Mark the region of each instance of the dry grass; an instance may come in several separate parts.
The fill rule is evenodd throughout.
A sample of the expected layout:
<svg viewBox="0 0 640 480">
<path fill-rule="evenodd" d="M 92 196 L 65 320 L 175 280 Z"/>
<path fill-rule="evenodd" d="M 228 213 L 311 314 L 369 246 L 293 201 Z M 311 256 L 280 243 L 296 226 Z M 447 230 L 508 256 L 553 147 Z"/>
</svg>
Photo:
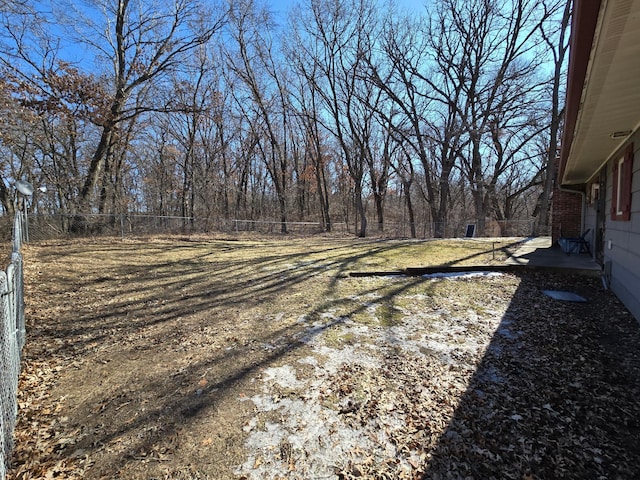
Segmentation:
<svg viewBox="0 0 640 480">
<path fill-rule="evenodd" d="M 514 298 L 545 315 L 557 308 L 533 286 L 541 277 L 523 279 L 512 275 L 448 282 L 407 277 L 350 278 L 353 271 L 392 271 L 431 265 L 501 264 L 503 255 L 494 242 L 464 241 L 429 242 L 310 239 L 231 239 L 223 240 L 149 239 L 135 241 L 64 242 L 28 246 L 25 257 L 28 330 L 14 467 L 9 479 L 45 478 L 134 479 L 316 478 L 320 471 L 331 471 L 331 478 L 383 478 L 374 473 L 384 471 L 392 478 L 417 478 L 432 468 L 446 468 L 440 449 L 451 425 L 502 322 L 520 308 Z M 379 435 L 379 420 L 403 412 L 403 427 L 384 434 L 395 450 L 373 447 L 360 453 L 342 443 L 333 447 L 340 455 L 320 469 L 314 452 L 293 442 L 286 418 L 294 418 L 302 436 L 301 423 L 313 424 L 314 418 L 298 417 L 294 405 L 325 419 L 323 425 L 338 425 L 355 439 Z M 588 282 L 587 294 L 602 297 L 606 311 L 615 311 L 629 337 L 629 317 L 610 295 Z M 272 425 L 278 444 L 254 444 Z M 533 461 L 516 467 L 522 477 Z M 583 319 L 585 311 L 574 311 L 575 319 Z M 277 375 L 294 376 L 289 384 Z M 626 403 L 619 408 L 640 411 Z M 330 368 L 336 357 L 346 359 Z"/>
</svg>

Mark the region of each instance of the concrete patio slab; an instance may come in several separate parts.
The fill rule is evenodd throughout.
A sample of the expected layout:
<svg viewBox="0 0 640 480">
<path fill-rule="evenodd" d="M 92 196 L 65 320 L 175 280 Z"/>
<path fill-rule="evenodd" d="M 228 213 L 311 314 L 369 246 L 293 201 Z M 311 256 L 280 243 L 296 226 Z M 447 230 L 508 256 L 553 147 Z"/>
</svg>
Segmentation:
<svg viewBox="0 0 640 480">
<path fill-rule="evenodd" d="M 556 245 L 552 245 L 550 237 L 536 237 L 527 239 L 511 247 L 504 249 L 509 256 L 505 263 L 509 265 L 548 268 L 585 271 L 595 273 L 601 271 L 601 265 L 596 262 L 590 255 L 584 253 L 578 254 L 566 254 Z"/>
</svg>

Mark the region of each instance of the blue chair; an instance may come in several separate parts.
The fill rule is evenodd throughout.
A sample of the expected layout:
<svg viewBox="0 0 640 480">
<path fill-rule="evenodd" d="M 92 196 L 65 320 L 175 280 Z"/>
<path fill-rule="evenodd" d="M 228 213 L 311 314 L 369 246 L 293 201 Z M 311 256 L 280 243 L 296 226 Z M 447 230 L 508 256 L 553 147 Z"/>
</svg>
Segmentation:
<svg viewBox="0 0 640 480">
<path fill-rule="evenodd" d="M 558 242 L 562 251 L 568 255 L 574 253 L 579 254 L 585 251 L 591 256 L 591 252 L 586 238 L 590 230 L 591 229 L 587 229 L 580 237 L 561 237 Z"/>
</svg>

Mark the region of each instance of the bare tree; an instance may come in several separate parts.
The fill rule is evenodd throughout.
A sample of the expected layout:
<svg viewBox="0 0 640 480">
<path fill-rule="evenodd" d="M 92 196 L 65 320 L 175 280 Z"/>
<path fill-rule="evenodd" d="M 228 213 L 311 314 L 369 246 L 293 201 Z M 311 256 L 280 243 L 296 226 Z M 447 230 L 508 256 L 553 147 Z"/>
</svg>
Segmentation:
<svg viewBox="0 0 640 480">
<path fill-rule="evenodd" d="M 534 76 L 543 59 L 539 33 L 540 26 L 548 17 L 549 13 L 534 0 L 504 0 L 497 2 L 482 0 L 465 1 L 455 0 L 445 0 L 438 5 L 436 15 L 441 25 L 441 43 L 445 45 L 457 45 L 455 55 L 442 58 L 438 66 L 454 73 L 463 85 L 458 105 L 464 131 L 468 138 L 468 145 L 462 158 L 461 167 L 469 185 L 473 199 L 478 233 L 484 233 L 486 219 L 491 210 L 491 191 L 505 164 L 504 157 L 492 163 L 493 158 L 486 148 L 496 146 L 496 133 L 503 130 L 499 124 L 503 118 L 521 118 L 525 113 L 505 114 L 510 109 L 520 109 L 524 112 L 532 104 L 528 100 L 534 92 L 540 92 L 540 83 Z"/>
<path fill-rule="evenodd" d="M 210 56 L 204 44 L 185 62 L 181 75 L 172 75 L 172 82 L 166 86 L 166 104 L 171 105 L 171 112 L 166 115 L 171 136 L 179 147 L 181 184 L 180 195 L 180 214 L 183 218 L 185 229 L 188 221 L 193 226 L 196 204 L 197 191 L 196 186 L 197 179 L 196 170 L 202 170 L 201 162 L 205 160 L 206 154 L 213 146 L 209 143 L 216 142 L 215 138 L 209 139 L 205 130 L 209 124 L 208 119 L 217 107 L 218 96 L 215 87 Z"/>
<path fill-rule="evenodd" d="M 141 208 L 148 213 L 161 216 L 179 215 L 181 203 L 179 192 L 180 188 L 180 180 L 177 175 L 180 153 L 174 144 L 167 119 L 162 117 L 162 120 L 150 123 L 146 126 L 144 133 L 139 139 L 138 153 L 140 162 L 137 171 L 139 176 L 138 183 L 140 185 L 143 201 Z"/>
<path fill-rule="evenodd" d="M 54 206 L 66 213 L 73 212 L 79 189 L 78 184 L 82 167 L 82 157 L 88 153 L 88 149 L 96 131 L 95 124 L 103 116 L 105 95 L 99 80 L 92 75 L 81 72 L 76 68 L 59 60 L 53 68 L 43 72 L 44 76 L 27 80 L 15 69 L 3 68 L 6 101 L 12 103 L 15 114 L 5 117 L 11 121 L 2 127 L 3 144 L 10 146 L 18 129 L 28 136 L 30 148 L 28 157 L 22 156 L 20 169 L 36 184 L 45 186 L 49 189 L 48 196 L 58 196 L 48 202 L 50 206 Z M 35 175 L 33 166 L 37 167 L 39 179 Z"/>
<path fill-rule="evenodd" d="M 445 0 L 428 4 L 425 18 L 402 16 L 392 7 L 381 16 L 378 0 L 301 0 L 284 35 L 261 0 L 225 1 L 225 8 L 204 0 L 177 0 L 168 4 L 155 0 L 59 0 L 48 13 L 43 2 L 5 2 L 0 10 L 0 84 L 3 110 L 20 112 L 1 121 L 0 201 L 8 212 L 12 207 L 13 183 L 18 177 L 45 182 L 50 190 L 39 198 L 40 206 L 76 215 L 80 223 L 89 212 L 115 213 L 137 210 L 217 220 L 278 218 L 281 232 L 286 232 L 288 218 L 319 219 L 327 232 L 341 213 L 358 237 L 367 235 L 368 220 L 374 219 L 380 231 L 393 215 L 408 214 L 412 237 L 417 235 L 416 220 L 434 226 L 433 236 L 443 237 L 474 216 L 481 235 L 487 219 L 507 221 L 530 214 L 535 196 L 539 194 L 538 232 L 547 225 L 551 170 L 562 114 L 560 102 L 570 8 L 564 0 Z M 396 194 L 402 213 L 389 199 Z"/>
<path fill-rule="evenodd" d="M 376 4 L 369 0 L 353 0 L 346 2 L 336 2 L 329 0 L 310 0 L 307 11 L 301 11 L 299 25 L 292 36 L 298 55 L 295 65 L 316 92 L 326 115 L 317 118 L 322 122 L 323 128 L 333 136 L 338 144 L 353 183 L 357 227 L 356 236 L 366 237 L 367 221 L 363 195 L 366 170 L 375 113 L 363 99 L 367 97 L 368 85 L 363 79 L 365 60 L 369 55 L 376 26 Z"/>
<path fill-rule="evenodd" d="M 258 122 L 252 126 L 261 130 L 261 136 L 267 141 L 257 143 L 274 186 L 278 202 L 282 233 L 287 233 L 287 191 L 289 184 L 290 149 L 288 136 L 290 119 L 289 95 L 284 67 L 278 60 L 274 45 L 269 35 L 263 35 L 262 31 L 268 31 L 271 26 L 271 20 L 268 12 L 259 8 L 252 0 L 235 3 L 231 16 L 231 35 L 234 40 L 236 50 L 227 52 L 227 58 L 230 68 L 246 88 L 257 115 Z"/>
<path fill-rule="evenodd" d="M 12 96 L 12 84 L 0 76 L 0 130 L 2 134 L 0 141 L 0 202 L 4 211 L 11 216 L 15 213 L 15 195 L 10 185 L 10 181 L 21 179 L 23 170 L 27 169 L 30 163 L 29 159 L 33 157 L 33 149 L 34 139 L 39 133 L 37 116 L 32 114 L 28 109 L 24 109 Z"/>
<path fill-rule="evenodd" d="M 551 101 L 548 124 L 549 139 L 544 168 L 544 186 L 538 202 L 537 213 L 537 219 L 534 233 L 539 235 L 547 231 L 549 222 L 550 198 L 555 178 L 553 164 L 556 157 L 560 132 L 560 127 L 565 108 L 561 107 L 562 82 L 568 45 L 568 31 L 571 13 L 571 2 L 563 0 L 552 2 L 543 1 L 542 4 L 545 10 L 549 12 L 549 21 L 541 25 L 541 34 L 553 57 L 553 76 L 551 81 L 550 96 Z M 560 19 L 556 20 L 558 14 Z"/>
<path fill-rule="evenodd" d="M 179 68 L 186 55 L 210 40 L 221 27 L 225 17 L 224 12 L 207 10 L 195 0 L 180 0 L 171 3 L 151 2 L 133 2 L 129 0 L 98 0 L 79 3 L 60 3 L 59 7 L 73 13 L 73 19 L 65 16 L 67 22 L 72 22 L 78 32 L 78 40 L 94 50 L 103 61 L 111 62 L 109 107 L 100 125 L 101 135 L 91 159 L 86 177 L 79 195 L 80 211 L 88 209 L 115 134 L 120 123 L 135 118 L 143 112 L 155 110 L 166 110 L 168 106 L 134 102 L 132 105 L 129 101 L 138 91 L 151 88 Z"/>
<path fill-rule="evenodd" d="M 330 191 L 327 155 L 327 147 L 324 137 L 320 119 L 320 111 L 317 91 L 310 87 L 304 76 L 298 70 L 295 84 L 298 113 L 298 118 L 303 130 L 304 154 L 308 161 L 305 169 L 315 181 L 315 190 L 318 197 L 321 224 L 324 231 L 330 232 L 332 228 L 332 222 L 330 214 Z M 297 58 L 290 49 L 288 55 L 295 62 Z"/>
<path fill-rule="evenodd" d="M 428 24 L 428 30 L 421 29 L 421 20 L 413 21 L 408 18 L 390 18 L 386 21 L 382 48 L 383 60 L 369 59 L 369 77 L 375 86 L 384 92 L 387 99 L 394 104 L 397 120 L 393 120 L 381 110 L 376 110 L 394 124 L 395 137 L 410 149 L 409 157 L 418 159 L 423 171 L 423 190 L 435 228 L 434 236 L 443 237 L 448 219 L 450 177 L 464 143 L 461 116 L 458 103 L 464 83 L 449 69 L 433 67 L 434 63 L 439 67 L 439 62 L 456 54 L 456 45 L 442 41 L 446 26 L 443 18 L 433 24 Z"/>
<path fill-rule="evenodd" d="M 48 32 L 45 18 L 39 13 L 31 2 L 17 1 L 2 2 L 0 10 L 0 67 L 0 98 L 2 99 L 3 121 L 0 132 L 3 157 L 0 174 L 0 201 L 7 212 L 12 213 L 14 208 L 11 184 L 25 174 L 29 178 L 33 161 L 37 156 L 37 145 L 42 145 L 40 126 L 46 126 L 46 121 L 39 125 L 38 115 L 48 110 L 47 91 L 41 79 L 49 73 L 55 72 L 58 64 L 58 47 L 54 37 Z M 26 147 L 30 145 L 36 147 L 34 150 Z"/>
</svg>

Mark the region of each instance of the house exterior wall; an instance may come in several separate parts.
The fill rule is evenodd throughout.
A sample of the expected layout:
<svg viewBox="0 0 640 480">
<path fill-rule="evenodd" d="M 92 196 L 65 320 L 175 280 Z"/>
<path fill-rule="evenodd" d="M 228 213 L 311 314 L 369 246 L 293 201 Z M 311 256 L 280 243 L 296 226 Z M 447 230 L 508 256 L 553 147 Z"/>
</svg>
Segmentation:
<svg viewBox="0 0 640 480">
<path fill-rule="evenodd" d="M 552 243 L 556 244 L 560 237 L 579 237 L 582 233 L 582 214 L 583 196 L 579 193 L 560 189 L 560 182 L 557 177 L 560 158 L 554 162 L 554 173 L 556 180 L 554 183 L 553 197 L 551 214 L 552 224 Z"/>
<path fill-rule="evenodd" d="M 585 238 L 588 244 L 592 254 L 595 256 L 597 227 L 596 225 L 597 219 L 597 215 L 596 206 L 588 201 L 585 209 L 584 230 L 589 230 Z"/>
<path fill-rule="evenodd" d="M 613 170 L 614 160 L 607 164 L 606 213 L 604 244 L 604 251 L 605 273 L 610 268 L 610 287 L 636 318 L 640 321 L 640 132 L 637 132 L 632 139 L 634 146 L 634 155 L 632 185 L 631 219 L 627 221 L 618 221 L 612 220 L 610 211 L 612 203 L 613 181 Z"/>
</svg>

